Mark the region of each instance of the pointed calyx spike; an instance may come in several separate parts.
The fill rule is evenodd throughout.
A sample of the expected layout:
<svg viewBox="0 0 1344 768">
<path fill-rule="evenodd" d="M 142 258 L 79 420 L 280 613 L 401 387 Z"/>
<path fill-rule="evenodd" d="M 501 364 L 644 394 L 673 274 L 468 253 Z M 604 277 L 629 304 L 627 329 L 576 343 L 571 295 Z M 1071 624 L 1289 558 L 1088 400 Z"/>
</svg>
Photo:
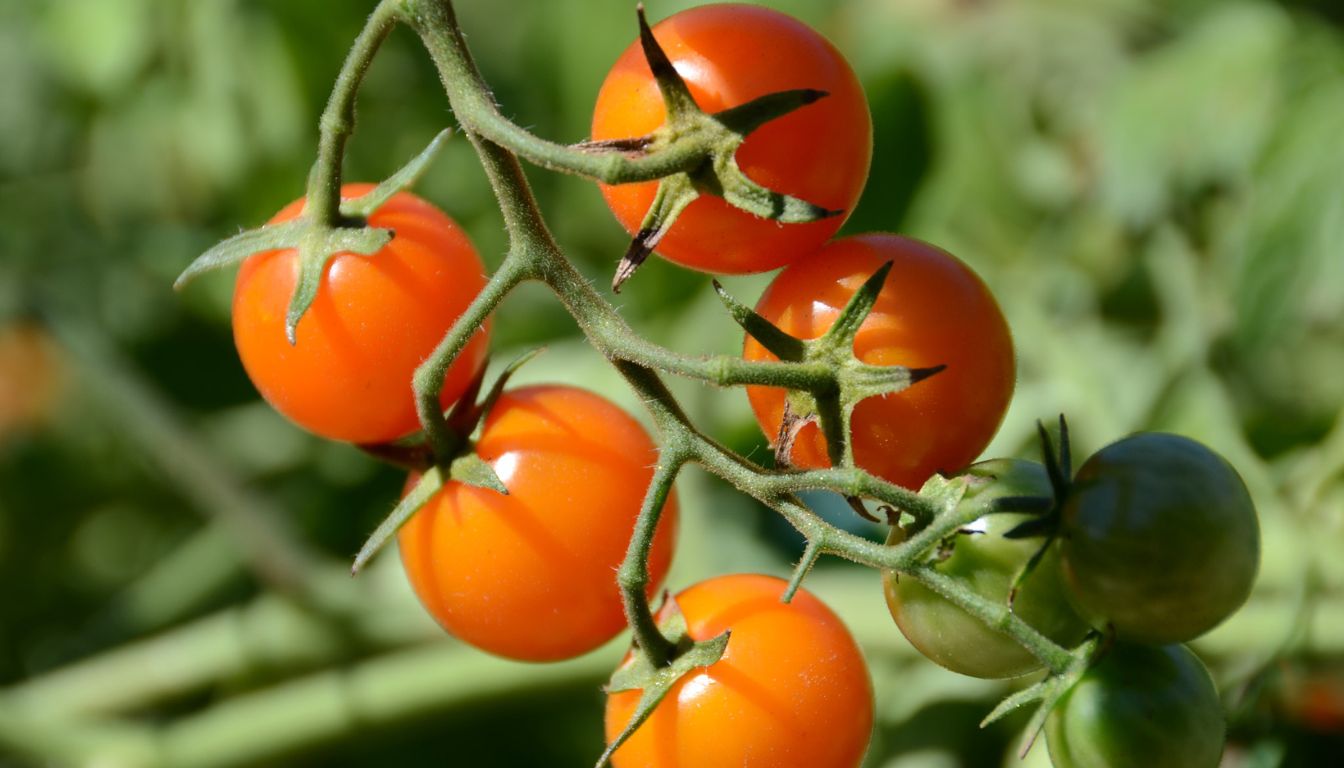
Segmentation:
<svg viewBox="0 0 1344 768">
<path fill-rule="evenodd" d="M 669 598 L 669 605 L 661 612 L 664 616 L 659 628 L 678 650 L 677 655 L 666 666 L 655 666 L 638 647 L 632 649 L 630 659 L 616 670 L 605 688 L 608 693 L 639 690 L 640 698 L 626 726 L 610 743 L 597 762 L 597 768 L 609 765 L 612 756 L 649 717 L 679 679 L 694 670 L 712 665 L 721 659 L 731 638 L 728 632 L 702 642 L 695 642 L 689 633 L 684 617 Z"/>
<path fill-rule="evenodd" d="M 697 114 L 701 112 L 686 84 L 654 36 L 647 20 L 643 4 L 637 5 L 637 12 L 641 46 L 649 67 L 662 96 L 667 110 L 669 123 L 683 116 Z"/>
<path fill-rule="evenodd" d="M 1060 420 L 1061 433 L 1060 431 L 1061 450 L 1057 452 L 1044 422 L 1037 421 L 1037 429 L 1042 449 L 1043 462 L 1052 486 L 1057 504 L 1062 505 L 1069 491 L 1071 484 L 1071 460 L 1067 425 L 1061 413 Z"/>
<path fill-rule="evenodd" d="M 825 335 L 834 342 L 852 345 L 857 332 L 871 311 L 877 300 L 893 265 L 893 261 L 887 261 L 855 292 Z"/>
<path fill-rule="evenodd" d="M 711 282 L 717 294 L 734 319 L 748 334 L 779 359 L 789 361 L 799 361 L 803 359 L 805 348 L 801 340 L 786 333 L 749 307 L 739 302 L 729 294 L 719 280 L 715 279 Z"/>
<path fill-rule="evenodd" d="M 624 282 L 628 280 L 654 250 L 680 214 L 699 194 L 686 175 L 679 174 L 660 181 L 653 201 L 641 225 L 622 258 L 614 275 L 611 286 L 614 293 L 618 293 Z"/>
</svg>

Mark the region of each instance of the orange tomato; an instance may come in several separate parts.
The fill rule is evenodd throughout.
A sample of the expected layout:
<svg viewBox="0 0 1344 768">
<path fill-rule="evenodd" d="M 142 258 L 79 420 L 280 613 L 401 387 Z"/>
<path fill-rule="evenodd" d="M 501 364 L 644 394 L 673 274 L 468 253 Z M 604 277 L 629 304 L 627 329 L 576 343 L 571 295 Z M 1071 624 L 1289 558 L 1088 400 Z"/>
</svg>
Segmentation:
<svg viewBox="0 0 1344 768">
<path fill-rule="evenodd" d="M 701 108 L 711 114 L 777 91 L 805 88 L 825 90 L 830 95 L 762 126 L 748 136 L 736 153 L 737 164 L 750 179 L 767 187 L 844 214 L 810 223 L 780 224 L 732 207 L 719 197 L 703 195 L 688 206 L 655 251 L 682 266 L 715 273 L 754 273 L 778 268 L 814 249 L 837 231 L 863 191 L 871 158 L 872 131 L 866 98 L 849 64 L 828 41 L 802 22 L 767 8 L 737 4 L 699 6 L 671 16 L 652 28 L 656 37 Z M 591 136 L 596 140 L 644 137 L 665 123 L 665 107 L 638 40 L 620 56 L 601 87 L 594 111 Z M 602 187 L 607 203 L 628 232 L 637 232 L 653 199 L 657 181 Z"/>
<path fill-rule="evenodd" d="M 466 235 L 453 220 L 420 197 L 404 192 L 396 194 L 368 218 L 370 226 L 391 229 L 396 236 L 373 256 L 339 253 L 326 264 L 316 299 L 298 325 L 295 346 L 286 339 L 285 318 L 298 275 L 297 250 L 285 249 L 255 253 L 243 262 L 235 285 L 232 318 L 235 342 L 246 371 L 263 397 L 282 414 L 310 431 L 327 438 L 358 443 L 378 443 L 394 440 L 418 429 L 411 376 L 484 286 L 486 269 Z M 451 367 L 439 398 L 446 408 L 461 395 L 486 358 L 488 329 L 481 328 Z M 302 213 L 303 199 L 282 208 L 271 223 L 289 221 Z M 345 198 L 358 197 L 373 188 L 367 184 L 350 184 L 341 191 Z"/>
<path fill-rule="evenodd" d="M 1010 331 L 992 294 L 974 272 L 956 258 L 928 244 L 895 235 L 873 234 L 836 240 L 788 268 L 774 279 L 755 309 L 789 334 L 805 339 L 822 337 L 860 285 L 889 260 L 895 264 L 874 306 L 854 339 L 854 353 L 866 363 L 922 368 L 945 364 L 947 369 L 901 392 L 860 401 L 853 414 L 851 435 L 856 465 L 892 482 L 917 490 L 933 472 L 952 473 L 965 467 L 980 454 L 995 434 L 1011 399 L 1015 382 L 1015 359 Z M 772 438 L 778 433 L 785 402 L 785 389 L 748 386 L 750 403 L 765 434 Z M 814 423 L 802 429 L 792 449 L 791 462 L 803 468 L 830 466 L 824 436 Z M 775 359 L 757 341 L 747 338 L 743 355 L 750 360 Z"/>
<path fill-rule="evenodd" d="M 451 634 L 486 651 L 511 658 L 534 661 L 558 660 L 582 654 L 611 639 L 626 626 L 615 573 L 624 557 L 657 458 L 656 449 L 642 427 L 623 410 L 596 394 L 570 386 L 531 386 L 504 393 L 487 415 L 475 452 L 493 467 L 509 495 L 450 481 L 402 527 L 399 537 L 402 561 L 412 587 L 428 611 Z M 650 555 L 650 594 L 659 585 L 670 564 L 676 528 L 676 497 L 670 497 L 663 511 Z"/>
<path fill-rule="evenodd" d="M 699 642 L 731 631 L 726 651 L 718 662 L 680 678 L 646 722 L 613 755 L 616 768 L 728 768 L 743 765 L 821 768 L 854 768 L 861 763 L 870 738 L 874 715 L 873 694 L 865 660 L 846 627 L 818 598 L 800 589 L 789 605 L 779 602 L 787 582 L 767 575 L 729 575 L 706 580 L 678 594 L 675 601 L 687 620 L 690 635 Z M 633 690 L 609 694 L 606 709 L 606 732 L 608 743 L 625 728 L 641 694 Z"/>
</svg>

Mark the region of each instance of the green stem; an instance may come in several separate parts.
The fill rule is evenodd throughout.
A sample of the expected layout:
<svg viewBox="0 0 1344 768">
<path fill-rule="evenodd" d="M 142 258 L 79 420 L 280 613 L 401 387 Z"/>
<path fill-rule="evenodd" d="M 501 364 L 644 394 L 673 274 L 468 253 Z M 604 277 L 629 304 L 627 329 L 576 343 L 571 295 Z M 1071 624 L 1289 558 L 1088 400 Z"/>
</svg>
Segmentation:
<svg viewBox="0 0 1344 768">
<path fill-rule="evenodd" d="M 456 434 L 450 427 L 443 412 L 439 397 L 452 364 L 501 301 L 530 275 L 530 263 L 516 251 L 511 251 L 498 269 L 440 342 L 413 374 L 413 387 L 417 412 L 421 425 L 439 463 L 445 466 L 455 457 L 467 435 Z"/>
<path fill-rule="evenodd" d="M 374 10 L 355 41 L 340 71 L 319 123 L 318 155 L 308 180 L 307 213 L 328 226 L 339 226 L 342 218 L 339 211 L 343 161 L 346 143 L 355 130 L 355 106 L 358 89 L 379 48 L 397 22 L 395 2 L 384 0 Z"/>
<path fill-rule="evenodd" d="M 648 564 L 651 550 L 663 508 L 670 494 L 676 477 L 685 461 L 681 455 L 663 451 L 660 456 L 637 519 L 626 555 L 617 573 L 617 577 L 626 616 L 636 643 L 655 666 L 665 666 L 671 662 L 676 652 L 674 645 L 659 630 L 648 600 L 648 589 L 651 576 Z"/>
</svg>

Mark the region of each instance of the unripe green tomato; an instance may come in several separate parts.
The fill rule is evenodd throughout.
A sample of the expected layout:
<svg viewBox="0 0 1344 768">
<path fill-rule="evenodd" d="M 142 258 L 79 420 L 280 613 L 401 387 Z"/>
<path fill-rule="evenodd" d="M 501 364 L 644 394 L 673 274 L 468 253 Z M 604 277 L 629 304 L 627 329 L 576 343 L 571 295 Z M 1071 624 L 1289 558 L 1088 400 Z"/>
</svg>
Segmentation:
<svg viewBox="0 0 1344 768">
<path fill-rule="evenodd" d="M 1026 674 L 1043 666 L 1014 639 L 989 627 L 911 577 L 900 578 L 896 573 L 884 573 L 884 589 L 889 610 L 905 637 L 926 657 L 954 672 L 981 678 L 1005 678 Z M 979 594 L 994 601 L 1006 602 L 1014 576 L 1042 545 L 1041 539 L 1007 539 L 1001 535 L 1029 518 L 1021 514 L 991 514 L 977 520 L 965 529 L 976 532 L 957 535 L 950 556 L 936 566 L 940 572 L 963 581 Z M 1083 639 L 1088 627 L 1071 609 L 1064 592 L 1056 549 L 1046 554 L 1020 588 L 1012 608 L 1016 614 L 1047 637 L 1068 647 Z M 964 500 L 985 501 L 993 498 L 1019 496 L 1053 496 L 1045 468 L 1034 462 L 1003 459 L 977 463 L 964 473 L 971 481 Z M 887 543 L 900 543 L 905 532 L 894 526 Z"/>
<path fill-rule="evenodd" d="M 1061 553 L 1065 579 L 1076 609 L 1099 629 L 1111 625 L 1119 638 L 1154 644 L 1184 642 L 1205 633 L 1235 611 L 1248 597 L 1258 568 L 1260 536 L 1256 513 L 1247 489 L 1235 470 L 1219 455 L 1196 441 L 1172 434 L 1142 433 L 1119 440 L 1093 455 L 1079 470 L 1063 509 Z"/>
<path fill-rule="evenodd" d="M 1149 646 L 1120 643 L 1109 650 L 1056 704 L 1045 725 L 1049 754 L 1056 768 L 1217 768 L 1225 740 L 1225 718 L 1215 686 L 1200 659 L 1183 645 Z"/>
</svg>

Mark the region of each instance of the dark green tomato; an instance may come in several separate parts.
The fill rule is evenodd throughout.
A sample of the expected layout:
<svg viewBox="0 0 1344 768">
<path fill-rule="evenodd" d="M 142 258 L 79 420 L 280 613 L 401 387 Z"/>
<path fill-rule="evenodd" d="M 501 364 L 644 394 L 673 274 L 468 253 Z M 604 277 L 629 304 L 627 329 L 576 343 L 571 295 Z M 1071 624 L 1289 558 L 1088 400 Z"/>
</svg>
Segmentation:
<svg viewBox="0 0 1344 768">
<path fill-rule="evenodd" d="M 1004 678 L 1025 674 L 1040 668 L 1042 664 L 1009 636 L 992 629 L 913 578 L 884 573 L 884 589 L 889 610 L 905 637 L 926 657 L 955 672 L 980 678 Z M 1039 539 L 1006 539 L 1001 535 L 1029 518 L 1023 514 L 996 514 L 982 517 L 954 538 L 952 554 L 936 566 L 938 570 L 967 584 L 979 595 L 1005 603 L 1014 577 L 1044 542 Z M 1069 606 L 1060 574 L 1058 551 L 1053 549 L 1045 555 L 1020 588 L 1013 605 L 1016 614 L 1047 637 L 1067 646 L 1081 641 L 1088 628 Z M 1015 460 L 994 460 L 976 464 L 963 473 L 971 481 L 965 499 L 979 503 L 996 497 L 1053 495 L 1045 469 L 1037 463 Z M 905 537 L 901 528 L 893 528 L 888 543 L 898 543 Z"/>
<path fill-rule="evenodd" d="M 1049 752 L 1055 768 L 1217 768 L 1225 739 L 1224 715 L 1214 683 L 1199 658 L 1183 645 L 1149 646 L 1119 643 L 1084 674 L 1080 681 L 1059 700 L 1047 720 L 1045 730 Z"/>
<path fill-rule="evenodd" d="M 1172 434 L 1144 433 L 1121 439 L 1093 455 L 1080 469 L 1063 507 L 1062 562 L 1069 594 L 1079 612 L 1100 629 L 1110 624 L 1120 638 L 1155 644 L 1183 642 L 1205 633 L 1237 609 L 1247 599 L 1258 567 L 1259 529 L 1255 508 L 1239 475 L 1223 458 L 1198 442 Z"/>
</svg>

